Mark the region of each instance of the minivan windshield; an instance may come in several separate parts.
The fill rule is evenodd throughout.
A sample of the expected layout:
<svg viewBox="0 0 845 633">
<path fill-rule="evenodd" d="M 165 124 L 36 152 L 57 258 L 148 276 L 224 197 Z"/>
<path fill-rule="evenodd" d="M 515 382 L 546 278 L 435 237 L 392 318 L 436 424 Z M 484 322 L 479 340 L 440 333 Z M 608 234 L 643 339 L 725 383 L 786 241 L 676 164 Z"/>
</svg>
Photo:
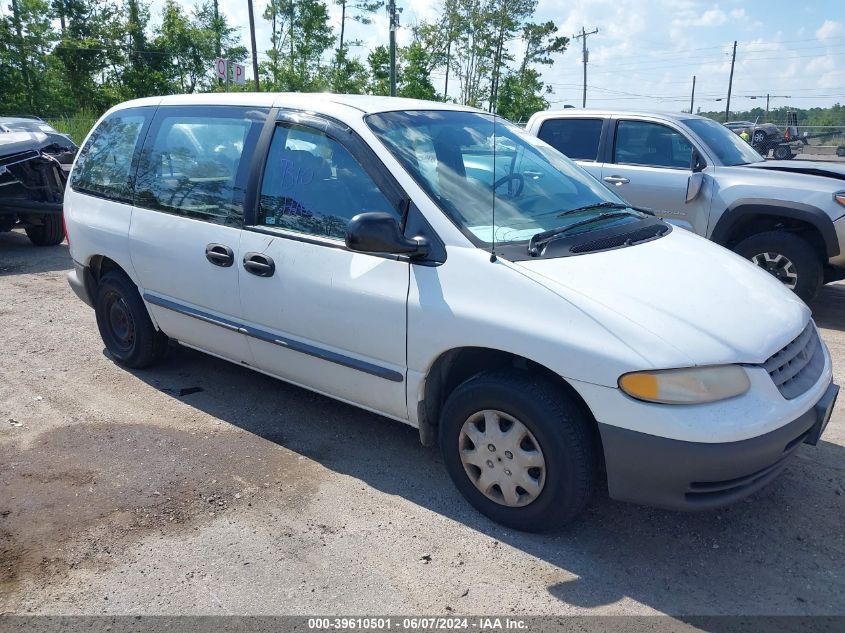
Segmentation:
<svg viewBox="0 0 845 633">
<path fill-rule="evenodd" d="M 616 223 L 637 221 L 644 215 L 627 207 L 626 203 L 558 151 L 503 120 L 484 113 L 460 111 L 435 110 L 431 111 L 400 111 L 368 115 L 367 124 L 423 189 L 477 246 L 499 243 L 527 241 L 538 233 L 572 225 L 571 235 L 594 230 Z M 608 214 L 608 205 L 617 210 Z"/>
<path fill-rule="evenodd" d="M 725 166 L 733 166 L 759 162 L 766 160 L 745 141 L 727 127 L 710 119 L 702 118 L 691 118 L 683 121 L 708 147 Z"/>
</svg>

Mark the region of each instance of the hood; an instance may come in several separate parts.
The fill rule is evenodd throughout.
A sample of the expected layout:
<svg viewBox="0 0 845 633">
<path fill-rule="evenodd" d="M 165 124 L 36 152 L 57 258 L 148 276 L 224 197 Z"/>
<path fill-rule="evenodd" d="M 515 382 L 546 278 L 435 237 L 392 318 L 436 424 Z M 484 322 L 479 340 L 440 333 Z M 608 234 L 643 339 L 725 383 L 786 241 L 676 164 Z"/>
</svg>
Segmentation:
<svg viewBox="0 0 845 633">
<path fill-rule="evenodd" d="M 649 332 L 651 336 L 639 338 L 651 341 L 662 340 L 666 347 L 662 350 L 637 349 L 643 356 L 665 364 L 669 358 L 674 366 L 684 366 L 735 363 L 760 364 L 796 337 L 811 317 L 808 307 L 773 277 L 739 256 L 686 230 L 675 228 L 668 235 L 650 242 L 604 252 L 550 259 L 532 259 L 512 264 L 613 331 L 622 320 Z M 637 340 L 624 341 L 637 348 Z"/>
<path fill-rule="evenodd" d="M 761 169 L 795 173 L 811 175 L 832 178 L 845 181 L 845 163 L 836 163 L 817 161 L 789 161 L 773 160 L 751 164 L 743 166 L 757 169 Z"/>
</svg>

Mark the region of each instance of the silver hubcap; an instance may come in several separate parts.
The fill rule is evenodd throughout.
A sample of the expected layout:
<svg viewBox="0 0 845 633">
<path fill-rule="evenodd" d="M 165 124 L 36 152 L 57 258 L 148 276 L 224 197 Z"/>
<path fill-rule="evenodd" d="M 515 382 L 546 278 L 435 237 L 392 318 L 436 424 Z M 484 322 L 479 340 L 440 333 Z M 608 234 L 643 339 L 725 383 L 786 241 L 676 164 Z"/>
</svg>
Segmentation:
<svg viewBox="0 0 845 633">
<path fill-rule="evenodd" d="M 501 411 L 485 410 L 474 414 L 463 423 L 459 438 L 459 451 L 465 471 L 472 482 L 485 496 L 499 504 L 511 507 L 521 507 L 529 504 L 537 498 L 543 489 L 546 473 L 545 461 L 540 445 L 525 425 L 515 418 Z"/>
<path fill-rule="evenodd" d="M 751 261 L 777 278 L 789 289 L 794 290 L 797 284 L 798 276 L 793 262 L 783 255 L 779 253 L 769 252 L 764 252 L 751 257 Z"/>
</svg>

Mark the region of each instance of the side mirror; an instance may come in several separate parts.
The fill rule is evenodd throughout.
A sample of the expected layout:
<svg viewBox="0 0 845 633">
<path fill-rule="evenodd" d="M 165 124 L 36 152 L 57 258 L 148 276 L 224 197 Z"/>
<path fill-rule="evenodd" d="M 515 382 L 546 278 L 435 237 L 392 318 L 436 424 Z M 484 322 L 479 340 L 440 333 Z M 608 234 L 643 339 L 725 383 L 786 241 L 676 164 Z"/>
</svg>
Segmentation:
<svg viewBox="0 0 845 633">
<path fill-rule="evenodd" d="M 694 173 L 702 172 L 706 168 L 707 164 L 701 155 L 698 151 L 694 149 L 692 153 L 691 164 L 691 168 Z"/>
<path fill-rule="evenodd" d="M 686 195 L 686 202 L 688 203 L 695 199 L 699 194 L 702 188 L 704 181 L 704 174 L 699 171 L 691 174 L 688 179 Z"/>
<path fill-rule="evenodd" d="M 413 257 L 425 257 L 429 250 L 427 241 L 423 238 L 408 239 L 402 234 L 399 224 L 393 215 L 383 212 L 366 212 L 354 216 L 348 223 L 345 241 L 347 247 L 352 250 L 367 253 L 380 253 L 403 254 Z"/>
</svg>

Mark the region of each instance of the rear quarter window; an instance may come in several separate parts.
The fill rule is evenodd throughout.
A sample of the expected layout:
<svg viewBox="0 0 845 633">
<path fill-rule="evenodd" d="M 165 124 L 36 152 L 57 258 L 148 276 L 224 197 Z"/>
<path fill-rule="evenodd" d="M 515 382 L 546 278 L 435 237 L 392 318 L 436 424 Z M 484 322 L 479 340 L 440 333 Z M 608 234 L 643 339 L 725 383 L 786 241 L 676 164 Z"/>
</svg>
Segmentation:
<svg viewBox="0 0 845 633">
<path fill-rule="evenodd" d="M 546 120 L 541 126 L 538 137 L 571 159 L 596 161 L 598 155 L 599 145 L 603 123 L 603 119 L 587 119 L 566 118 Z"/>
<path fill-rule="evenodd" d="M 152 113 L 152 108 L 139 108 L 118 111 L 110 115 L 99 124 L 80 151 L 70 178 L 70 185 L 73 190 L 126 203 L 132 203 L 132 180 L 137 159 L 136 154 L 138 143 Z"/>
</svg>

